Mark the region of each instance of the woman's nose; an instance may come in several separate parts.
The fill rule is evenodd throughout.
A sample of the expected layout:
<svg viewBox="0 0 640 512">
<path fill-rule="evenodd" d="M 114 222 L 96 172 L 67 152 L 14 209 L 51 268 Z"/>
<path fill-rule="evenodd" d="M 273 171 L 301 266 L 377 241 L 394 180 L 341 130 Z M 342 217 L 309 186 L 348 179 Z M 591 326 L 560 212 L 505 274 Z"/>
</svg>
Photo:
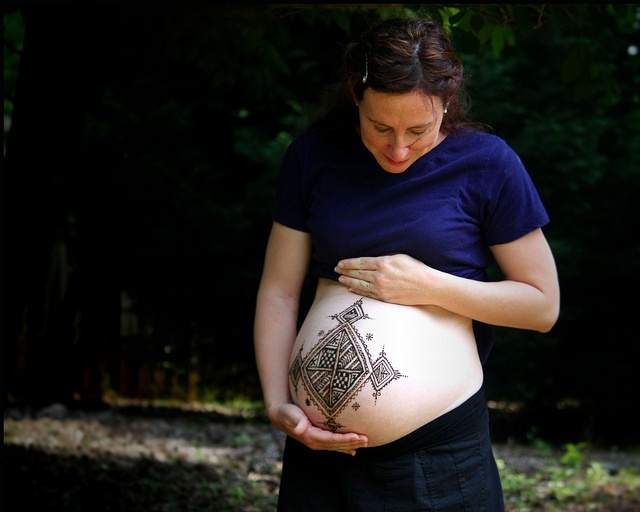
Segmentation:
<svg viewBox="0 0 640 512">
<path fill-rule="evenodd" d="M 399 143 L 390 146 L 390 151 L 392 156 L 394 160 L 401 160 L 408 155 L 409 151 L 409 146 L 405 144 Z"/>
</svg>

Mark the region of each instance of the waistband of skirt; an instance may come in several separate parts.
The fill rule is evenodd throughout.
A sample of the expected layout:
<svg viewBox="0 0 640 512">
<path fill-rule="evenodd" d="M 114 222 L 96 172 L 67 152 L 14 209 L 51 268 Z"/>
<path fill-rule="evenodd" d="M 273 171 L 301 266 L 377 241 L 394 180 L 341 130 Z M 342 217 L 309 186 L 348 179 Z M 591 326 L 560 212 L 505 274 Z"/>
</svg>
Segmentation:
<svg viewBox="0 0 640 512">
<path fill-rule="evenodd" d="M 459 406 L 402 437 L 387 444 L 369 448 L 362 448 L 357 450 L 356 459 L 365 460 L 384 460 L 420 450 L 429 449 L 443 444 L 457 441 L 488 428 L 488 412 L 483 388 L 480 388 L 477 392 Z"/>
</svg>

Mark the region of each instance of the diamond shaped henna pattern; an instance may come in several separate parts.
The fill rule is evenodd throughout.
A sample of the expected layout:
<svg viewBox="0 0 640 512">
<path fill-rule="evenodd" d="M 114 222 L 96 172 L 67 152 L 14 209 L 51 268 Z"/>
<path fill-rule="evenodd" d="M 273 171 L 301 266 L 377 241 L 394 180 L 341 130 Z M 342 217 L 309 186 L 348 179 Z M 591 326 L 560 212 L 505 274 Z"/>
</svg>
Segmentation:
<svg viewBox="0 0 640 512">
<path fill-rule="evenodd" d="M 366 343 L 354 326 L 359 320 L 371 318 L 364 313 L 362 298 L 348 308 L 330 318 L 338 321 L 338 325 L 326 333 L 321 331 L 319 341 L 306 356 L 302 357 L 303 344 L 291 365 L 289 374 L 296 394 L 300 380 L 312 401 L 325 417 L 324 425 L 334 432 L 342 426 L 337 420 L 338 415 L 359 393 L 367 382 L 371 382 L 374 389 L 373 397 L 377 398 L 381 394 L 381 390 L 391 382 L 403 376 L 392 367 L 383 349 L 378 358 L 373 363 Z M 368 334 L 366 339 L 371 340 L 373 335 Z M 360 408 L 354 404 L 354 410 Z"/>
</svg>

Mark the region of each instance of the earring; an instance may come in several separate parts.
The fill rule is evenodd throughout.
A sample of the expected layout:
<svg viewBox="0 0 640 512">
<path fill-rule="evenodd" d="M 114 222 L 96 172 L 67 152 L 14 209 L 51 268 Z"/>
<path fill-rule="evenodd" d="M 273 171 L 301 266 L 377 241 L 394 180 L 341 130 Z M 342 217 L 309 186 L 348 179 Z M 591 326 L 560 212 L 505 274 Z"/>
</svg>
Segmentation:
<svg viewBox="0 0 640 512">
<path fill-rule="evenodd" d="M 444 109 L 444 113 L 447 113 L 448 112 L 448 108 L 446 106 Z"/>
</svg>

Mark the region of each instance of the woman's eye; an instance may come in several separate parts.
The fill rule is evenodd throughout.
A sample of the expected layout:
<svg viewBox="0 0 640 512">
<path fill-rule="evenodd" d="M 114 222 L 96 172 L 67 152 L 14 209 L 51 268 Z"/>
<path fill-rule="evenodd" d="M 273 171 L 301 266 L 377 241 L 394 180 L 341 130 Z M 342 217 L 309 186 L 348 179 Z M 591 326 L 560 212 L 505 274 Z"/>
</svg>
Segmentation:
<svg viewBox="0 0 640 512">
<path fill-rule="evenodd" d="M 373 127 L 376 133 L 381 134 L 385 134 L 389 132 L 391 128 L 384 128 L 375 126 Z M 424 130 L 419 132 L 411 131 L 411 134 L 415 137 L 420 137 L 427 133 L 427 129 Z"/>
</svg>

